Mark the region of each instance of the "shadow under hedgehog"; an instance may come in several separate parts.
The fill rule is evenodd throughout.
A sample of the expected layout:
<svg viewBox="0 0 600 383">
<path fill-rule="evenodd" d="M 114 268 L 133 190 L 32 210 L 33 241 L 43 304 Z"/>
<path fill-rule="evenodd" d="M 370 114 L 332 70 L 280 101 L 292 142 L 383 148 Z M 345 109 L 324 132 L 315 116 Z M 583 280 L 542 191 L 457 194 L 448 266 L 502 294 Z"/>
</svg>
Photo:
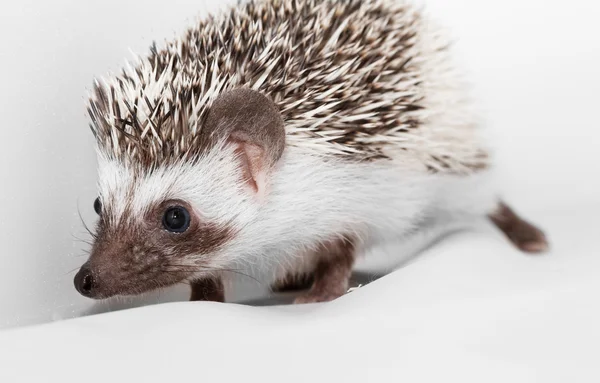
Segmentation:
<svg viewBox="0 0 600 383">
<path fill-rule="evenodd" d="M 461 77 L 451 64 L 446 37 L 422 12 L 402 1 L 259 0 L 242 3 L 218 15 L 201 20 L 180 38 L 127 66 L 120 75 L 97 81 L 87 106 L 97 144 L 99 172 L 99 196 L 94 205 L 99 216 L 90 257 L 75 277 L 75 288 L 86 297 L 100 299 L 118 295 L 133 295 L 182 282 L 192 284 L 191 300 L 225 301 L 223 282 L 231 270 L 242 270 L 269 285 L 285 286 L 299 280 L 310 281 L 310 288 L 295 300 L 299 303 L 329 301 L 345 294 L 355 259 L 372 246 L 426 231 L 443 232 L 486 215 L 521 251 L 538 253 L 548 248 L 544 233 L 522 219 L 500 200 L 492 181 L 489 155 L 478 135 L 479 124 L 466 99 Z"/>
</svg>

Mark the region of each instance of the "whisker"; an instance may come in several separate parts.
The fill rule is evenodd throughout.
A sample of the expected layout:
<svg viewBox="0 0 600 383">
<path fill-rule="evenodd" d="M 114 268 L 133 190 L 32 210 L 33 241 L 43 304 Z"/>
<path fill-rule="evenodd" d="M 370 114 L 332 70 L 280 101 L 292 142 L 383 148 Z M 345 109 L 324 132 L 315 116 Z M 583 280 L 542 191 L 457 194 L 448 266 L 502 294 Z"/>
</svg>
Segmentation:
<svg viewBox="0 0 600 383">
<path fill-rule="evenodd" d="M 79 217 L 86 231 L 90 234 L 93 239 L 97 239 L 97 235 L 91 231 L 85 222 L 81 214 L 81 212 L 79 207 L 78 205 L 77 209 Z"/>
<path fill-rule="evenodd" d="M 261 285 L 263 285 L 265 284 L 256 278 L 250 275 L 239 271 L 227 269 L 222 269 L 219 271 L 222 271 L 234 273 L 251 279 L 257 283 Z"/>
<path fill-rule="evenodd" d="M 202 271 L 228 272 L 229 272 L 249 278 L 261 285 L 265 284 L 256 278 L 241 271 L 237 269 L 218 268 L 200 267 L 196 268 L 188 265 L 169 265 L 170 270 L 163 269 L 163 271 L 168 272 L 175 272 L 173 273 L 179 272 L 194 273 Z"/>
<path fill-rule="evenodd" d="M 67 275 L 74 272 L 75 271 L 79 270 L 81 267 L 77 267 L 68 272 L 63 275 Z"/>
<path fill-rule="evenodd" d="M 93 244 L 91 241 L 80 238 L 73 234 L 70 235 L 76 240 L 76 241 L 84 243 L 90 246 L 94 245 Z"/>
</svg>

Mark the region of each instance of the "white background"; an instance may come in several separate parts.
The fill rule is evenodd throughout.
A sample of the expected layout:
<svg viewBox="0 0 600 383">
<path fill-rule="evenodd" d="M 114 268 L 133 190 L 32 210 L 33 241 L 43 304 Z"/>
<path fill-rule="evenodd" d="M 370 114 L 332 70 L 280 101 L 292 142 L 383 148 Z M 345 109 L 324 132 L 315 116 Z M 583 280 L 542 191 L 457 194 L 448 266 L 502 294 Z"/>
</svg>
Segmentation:
<svg viewBox="0 0 600 383">
<path fill-rule="evenodd" d="M 87 223 L 92 225 L 94 218 L 92 203 L 95 197 L 95 157 L 84 109 L 84 98 L 94 76 L 118 70 L 131 50 L 144 53 L 153 39 L 164 40 L 191 23 L 196 15 L 218 6 L 201 0 L 137 1 L 39 1 L 2 2 L 0 6 L 0 186 L 0 327 L 44 322 L 106 309 L 91 307 L 91 302 L 79 296 L 72 287 L 73 270 L 84 262 L 84 245 L 75 241 L 73 236 L 86 237 L 77 213 L 78 207 Z M 562 249 L 578 249 L 576 230 L 587 235 L 582 241 L 590 241 L 600 224 L 588 214 L 599 211 L 600 171 L 598 108 L 600 85 L 600 25 L 600 4 L 587 0 L 558 1 L 526 0 L 483 1 L 479 0 L 427 1 L 429 11 L 451 28 L 458 40 L 456 48 L 460 61 L 467 69 L 497 154 L 504 195 L 526 216 L 537 217 L 543 226 L 545 217 L 566 217 L 556 227 L 573 235 L 570 243 L 563 243 Z M 150 296 L 145 301 L 185 299 L 185 290 Z"/>
</svg>

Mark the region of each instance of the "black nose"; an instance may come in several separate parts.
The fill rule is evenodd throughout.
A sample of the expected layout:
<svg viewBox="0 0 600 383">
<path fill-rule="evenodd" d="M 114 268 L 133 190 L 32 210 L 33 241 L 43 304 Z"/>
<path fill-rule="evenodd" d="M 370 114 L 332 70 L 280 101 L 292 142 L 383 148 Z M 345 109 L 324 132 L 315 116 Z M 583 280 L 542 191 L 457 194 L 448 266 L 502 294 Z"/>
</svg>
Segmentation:
<svg viewBox="0 0 600 383">
<path fill-rule="evenodd" d="M 77 291 L 81 294 L 88 297 L 92 295 L 95 285 L 95 283 L 93 275 L 87 264 L 84 264 L 74 278 L 74 284 Z"/>
</svg>

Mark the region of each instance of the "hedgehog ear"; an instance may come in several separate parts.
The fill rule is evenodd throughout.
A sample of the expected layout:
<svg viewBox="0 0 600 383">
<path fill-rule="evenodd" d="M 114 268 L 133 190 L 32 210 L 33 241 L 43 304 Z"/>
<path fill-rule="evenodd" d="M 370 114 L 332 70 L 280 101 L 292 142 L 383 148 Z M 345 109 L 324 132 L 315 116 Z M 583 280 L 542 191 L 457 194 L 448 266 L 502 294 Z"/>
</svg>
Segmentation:
<svg viewBox="0 0 600 383">
<path fill-rule="evenodd" d="M 264 196 L 268 175 L 282 155 L 285 145 L 285 132 L 282 116 L 273 102 L 261 93 L 253 90 L 243 88 L 229 91 L 222 94 L 214 101 L 207 115 L 204 126 L 203 131 L 214 139 L 224 139 L 229 143 L 235 146 L 235 152 L 242 168 L 246 182 L 254 192 Z"/>
</svg>

